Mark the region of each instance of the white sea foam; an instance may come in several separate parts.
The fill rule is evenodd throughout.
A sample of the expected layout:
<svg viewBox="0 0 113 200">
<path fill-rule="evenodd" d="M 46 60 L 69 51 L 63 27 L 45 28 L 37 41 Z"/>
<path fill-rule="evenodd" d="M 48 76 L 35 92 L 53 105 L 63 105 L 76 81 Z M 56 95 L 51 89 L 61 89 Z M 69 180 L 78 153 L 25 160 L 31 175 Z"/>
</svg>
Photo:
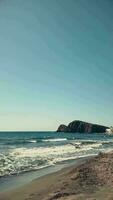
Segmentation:
<svg viewBox="0 0 113 200">
<path fill-rule="evenodd" d="M 99 143 L 93 143 L 95 144 L 83 145 L 82 145 L 80 149 L 75 149 L 74 146 L 73 146 L 69 144 L 64 145 L 60 146 L 45 147 L 41 147 L 37 148 L 37 147 L 31 149 L 30 147 L 30 149 L 26 148 L 17 148 L 13 150 L 10 154 L 12 155 L 16 155 L 18 157 L 34 157 L 39 156 L 46 157 L 50 155 L 60 155 L 70 153 L 74 153 L 84 151 L 90 150 L 91 149 L 100 147 L 103 144 Z M 77 144 L 76 142 L 75 144 Z"/>
<path fill-rule="evenodd" d="M 73 159 L 90 154 L 94 154 L 93 150 L 91 153 L 91 150 L 95 149 L 96 152 L 94 153 L 97 153 L 102 144 L 100 143 L 96 143 L 92 144 L 86 144 L 88 145 L 82 144 L 79 146 L 81 147 L 76 149 L 73 145 L 67 144 L 60 146 L 43 147 L 25 148 L 19 148 L 11 149 L 9 153 L 0 155 L 0 176 L 1 176 L 18 173 L 27 171 L 39 169 L 44 167 L 56 164 L 56 163 L 68 160 Z"/>
<path fill-rule="evenodd" d="M 66 141 L 68 139 L 66 138 L 57 138 L 53 139 L 47 139 L 41 140 L 44 142 L 55 142 Z"/>
<path fill-rule="evenodd" d="M 37 143 L 37 140 L 30 140 L 27 142 L 32 143 Z"/>
</svg>

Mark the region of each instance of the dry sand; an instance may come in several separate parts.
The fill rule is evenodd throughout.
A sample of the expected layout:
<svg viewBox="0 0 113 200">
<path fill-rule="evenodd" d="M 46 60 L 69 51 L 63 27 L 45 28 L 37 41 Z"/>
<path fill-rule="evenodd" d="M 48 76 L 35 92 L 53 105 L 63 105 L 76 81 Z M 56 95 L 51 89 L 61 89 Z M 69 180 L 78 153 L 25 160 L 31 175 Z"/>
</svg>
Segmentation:
<svg viewBox="0 0 113 200">
<path fill-rule="evenodd" d="M 8 193 L 2 194 L 0 196 L 0 200 L 58 200 L 109 200 L 113 200 L 113 153 L 111 152 L 112 153 L 103 154 L 99 154 L 98 156 L 91 158 L 88 159 L 77 166 L 70 167 L 49 175 L 47 175 L 36 180 L 35 180 L 26 186 L 23 187 Z"/>
</svg>

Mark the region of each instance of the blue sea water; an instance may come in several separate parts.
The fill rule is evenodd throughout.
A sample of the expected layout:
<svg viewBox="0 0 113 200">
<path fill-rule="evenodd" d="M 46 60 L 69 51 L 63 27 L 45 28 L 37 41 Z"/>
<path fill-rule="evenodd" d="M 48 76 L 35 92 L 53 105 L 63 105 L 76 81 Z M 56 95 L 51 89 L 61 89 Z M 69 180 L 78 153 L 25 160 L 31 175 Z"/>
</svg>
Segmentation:
<svg viewBox="0 0 113 200">
<path fill-rule="evenodd" d="M 34 171 L 50 166 L 54 166 L 61 163 L 79 158 L 97 154 L 101 151 L 109 151 L 113 149 L 113 136 L 108 135 L 104 134 L 96 134 L 68 133 L 45 132 L 0 132 L 0 177 L 4 177 L 8 176 L 21 174 L 27 172 Z M 80 147 L 78 148 L 75 147 L 76 143 Z"/>
</svg>

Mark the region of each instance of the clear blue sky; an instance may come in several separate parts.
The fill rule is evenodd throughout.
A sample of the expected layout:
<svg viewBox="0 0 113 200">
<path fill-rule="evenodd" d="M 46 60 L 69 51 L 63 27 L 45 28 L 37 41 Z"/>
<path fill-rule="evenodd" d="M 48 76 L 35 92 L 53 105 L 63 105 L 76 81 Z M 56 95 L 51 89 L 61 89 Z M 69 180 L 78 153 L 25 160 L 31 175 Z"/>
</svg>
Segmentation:
<svg viewBox="0 0 113 200">
<path fill-rule="evenodd" d="M 55 130 L 60 123 L 68 123 L 74 119 L 78 119 L 108 125 L 113 125 L 113 0 L 9 0 L 1 0 L 0 3 L 0 130 Z"/>
</svg>

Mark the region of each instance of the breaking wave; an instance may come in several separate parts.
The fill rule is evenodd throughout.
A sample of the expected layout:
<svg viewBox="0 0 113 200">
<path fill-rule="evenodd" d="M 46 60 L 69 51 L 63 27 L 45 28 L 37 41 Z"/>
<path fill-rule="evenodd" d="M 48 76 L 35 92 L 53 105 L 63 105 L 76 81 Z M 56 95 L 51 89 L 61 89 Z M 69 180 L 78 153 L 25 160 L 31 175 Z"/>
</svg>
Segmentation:
<svg viewBox="0 0 113 200">
<path fill-rule="evenodd" d="M 12 139 L 14 140 L 10 139 L 6 139 L 8 140 L 2 139 L 0 139 L 0 143 L 2 143 L 6 145 L 16 145 L 25 144 L 34 143 L 49 142 L 62 142 L 68 140 L 67 138 L 52 138 L 48 139 L 50 138 L 45 139 L 47 138 L 43 139 L 45 138 L 40 138 L 36 139 L 32 138 L 33 139 Z"/>
<path fill-rule="evenodd" d="M 42 133 L 38 132 L 40 133 L 16 133 L 4 134 L 0 134 L 0 177 L 31 171 L 36 170 L 50 166 L 54 165 L 61 162 L 75 159 L 80 157 L 84 157 L 90 155 L 95 155 L 99 153 L 101 151 L 108 151 L 112 149 L 113 149 L 113 137 L 104 135 L 96 134 L 77 134 L 53 133 L 45 132 L 47 133 Z"/>
<path fill-rule="evenodd" d="M 66 138 L 57 138 L 53 139 L 44 139 L 41 141 L 46 142 L 55 142 L 66 141 L 68 139 Z"/>
<path fill-rule="evenodd" d="M 35 170 L 49 166 L 54 165 L 57 163 L 68 160 L 73 159 L 75 159 L 82 156 L 97 154 L 99 152 L 97 151 L 90 151 L 93 149 L 97 149 L 102 145 L 99 143 L 97 144 L 84 145 L 82 144 L 79 149 L 75 149 L 75 147 L 69 144 L 64 145 L 60 146 L 45 147 L 23 148 L 18 148 L 12 149 L 9 153 L 1 154 L 0 155 L 0 176 L 4 176 L 26 172 L 30 171 Z"/>
</svg>

